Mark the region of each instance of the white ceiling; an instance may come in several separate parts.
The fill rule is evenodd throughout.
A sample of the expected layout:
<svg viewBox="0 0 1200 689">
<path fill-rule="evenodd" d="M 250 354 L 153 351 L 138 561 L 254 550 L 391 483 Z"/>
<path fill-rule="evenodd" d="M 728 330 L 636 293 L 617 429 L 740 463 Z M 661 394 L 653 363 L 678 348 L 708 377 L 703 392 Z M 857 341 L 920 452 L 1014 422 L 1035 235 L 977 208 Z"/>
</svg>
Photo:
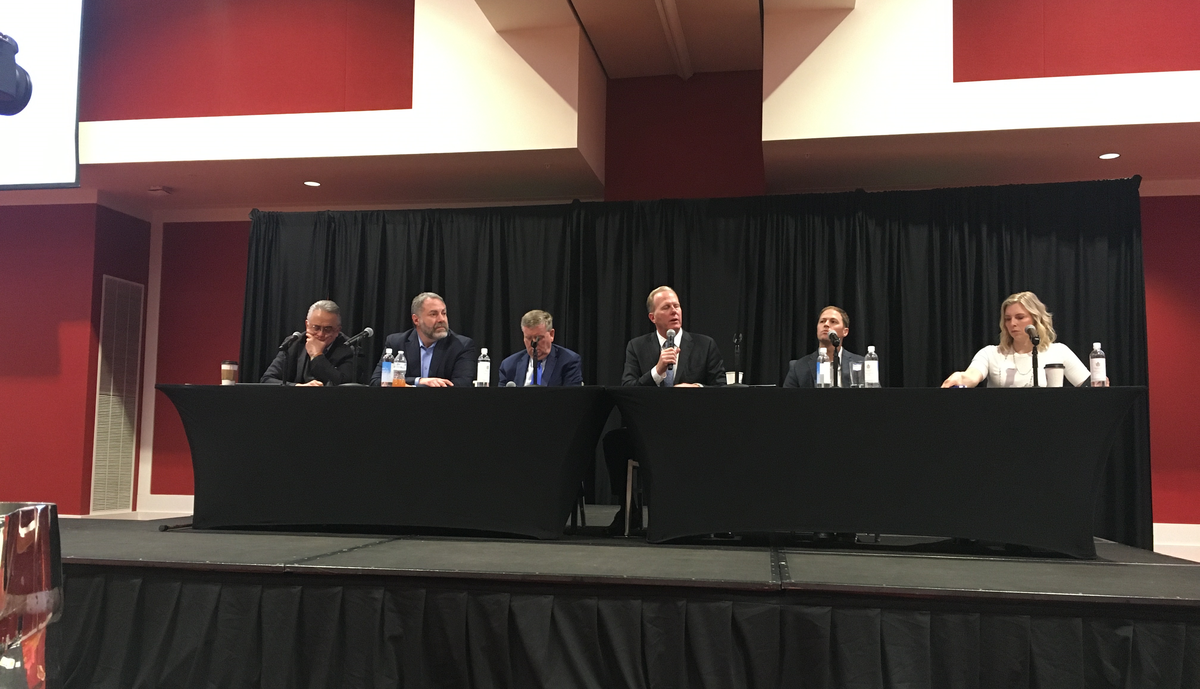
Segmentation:
<svg viewBox="0 0 1200 689">
<path fill-rule="evenodd" d="M 81 166 L 81 184 L 125 211 L 144 217 L 201 209 L 380 207 L 548 201 L 603 198 L 603 189 L 576 149 L 506 153 L 97 165 Z M 956 133 L 775 142 L 763 143 L 769 193 L 921 188 L 1144 176 L 1143 194 L 1200 193 L 1200 123 Z M 497 31 L 581 23 L 610 79 L 763 68 L 760 0 L 475 0 Z M 854 0 L 763 0 L 763 9 L 852 9 Z M 1114 149 L 1123 155 L 1116 161 L 1100 161 L 1096 156 Z M 173 188 L 168 196 L 148 193 L 151 185 Z M 323 182 L 319 189 L 302 186 L 306 178 Z"/>
</svg>

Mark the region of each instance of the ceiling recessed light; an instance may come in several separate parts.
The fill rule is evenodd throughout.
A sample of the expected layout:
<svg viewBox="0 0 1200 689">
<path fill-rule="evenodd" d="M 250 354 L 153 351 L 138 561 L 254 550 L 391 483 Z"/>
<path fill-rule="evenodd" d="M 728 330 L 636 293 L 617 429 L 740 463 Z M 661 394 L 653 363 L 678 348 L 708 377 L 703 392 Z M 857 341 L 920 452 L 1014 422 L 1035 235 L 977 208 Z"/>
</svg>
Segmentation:
<svg viewBox="0 0 1200 689">
<path fill-rule="evenodd" d="M 1106 153 L 1100 155 L 1099 158 L 1103 160 L 1108 160 L 1115 159 L 1120 157 L 1120 153 Z"/>
<path fill-rule="evenodd" d="M 319 187 L 321 183 L 314 181 L 305 181 L 303 184 L 307 186 L 314 187 Z"/>
</svg>

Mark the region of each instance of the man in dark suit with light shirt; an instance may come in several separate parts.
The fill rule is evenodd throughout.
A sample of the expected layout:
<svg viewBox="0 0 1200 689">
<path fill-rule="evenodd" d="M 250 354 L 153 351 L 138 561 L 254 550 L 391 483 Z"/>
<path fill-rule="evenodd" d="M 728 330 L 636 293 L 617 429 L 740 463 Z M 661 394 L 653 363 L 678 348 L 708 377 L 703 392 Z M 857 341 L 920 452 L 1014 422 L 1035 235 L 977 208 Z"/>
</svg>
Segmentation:
<svg viewBox="0 0 1200 689">
<path fill-rule="evenodd" d="M 817 323 L 818 350 L 790 363 L 789 370 L 783 385 L 786 388 L 811 388 L 816 386 L 816 371 L 819 348 L 824 347 L 831 361 L 838 356 L 838 380 L 834 381 L 835 387 L 852 387 L 851 369 L 854 363 L 862 364 L 864 360 L 862 356 L 845 350 L 843 346 L 834 346 L 831 339 L 831 334 L 837 335 L 841 344 L 849 333 L 848 314 L 838 306 L 827 306 L 822 310 Z"/>
<path fill-rule="evenodd" d="M 523 316 L 520 323 L 526 349 L 512 354 L 501 363 L 499 371 L 499 384 L 501 388 L 511 381 L 518 387 L 530 385 L 549 386 L 577 386 L 582 384 L 581 359 L 577 353 L 554 343 L 554 332 L 552 315 L 542 310 L 531 310 Z"/>
<path fill-rule="evenodd" d="M 445 302 L 437 293 L 425 292 L 416 296 L 411 303 L 412 320 L 414 327 L 404 332 L 387 335 L 385 347 L 405 354 L 407 367 L 406 384 L 412 386 L 437 387 L 471 387 L 476 373 L 476 354 L 473 340 L 454 333 L 449 328 Z M 374 371 L 370 383 L 373 387 L 380 385 L 382 374 L 382 359 Z"/>
<path fill-rule="evenodd" d="M 652 291 L 647 299 L 648 316 L 656 331 L 635 338 L 628 343 L 622 384 L 629 386 L 685 387 L 722 386 L 727 382 L 721 353 L 714 340 L 708 336 L 686 332 L 682 328 L 682 310 L 678 296 L 672 288 L 663 285 Z M 668 333 L 674 331 L 673 346 L 667 347 Z"/>
<path fill-rule="evenodd" d="M 694 387 L 727 385 L 722 355 L 712 337 L 685 332 L 682 328 L 682 309 L 677 293 L 666 285 L 652 290 L 647 299 L 648 317 L 655 327 L 655 331 L 635 338 L 628 343 L 622 384 L 628 386 Z M 625 496 L 626 463 L 634 454 L 627 428 L 611 431 L 604 439 L 605 459 L 613 495 Z M 623 532 L 625 513 L 623 505 L 608 528 L 609 533 L 615 535 Z M 641 506 L 635 503 L 629 520 L 635 529 L 641 526 Z M 668 331 L 674 331 L 673 338 L 668 339 Z"/>
</svg>

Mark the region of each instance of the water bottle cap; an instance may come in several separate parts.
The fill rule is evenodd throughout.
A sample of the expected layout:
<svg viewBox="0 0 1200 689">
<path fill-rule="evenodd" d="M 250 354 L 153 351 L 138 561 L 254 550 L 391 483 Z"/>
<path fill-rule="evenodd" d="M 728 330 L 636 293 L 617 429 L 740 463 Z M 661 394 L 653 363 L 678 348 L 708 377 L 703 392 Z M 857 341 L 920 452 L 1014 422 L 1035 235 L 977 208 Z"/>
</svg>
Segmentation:
<svg viewBox="0 0 1200 689">
<path fill-rule="evenodd" d="M 827 350 L 825 347 L 821 347 L 819 348 L 820 354 L 824 355 L 827 354 Z"/>
<path fill-rule="evenodd" d="M 1097 350 L 1101 349 L 1101 343 L 1099 342 L 1094 342 L 1093 344 L 1093 348 Z"/>
<path fill-rule="evenodd" d="M 385 348 L 385 354 L 391 354 L 393 350 L 390 348 Z"/>
<path fill-rule="evenodd" d="M 489 350 L 485 347 L 483 348 L 481 348 L 481 354 L 483 355 L 487 355 L 488 351 Z"/>
<path fill-rule="evenodd" d="M 870 353 L 874 353 L 875 351 L 875 346 L 873 345 L 869 345 L 867 349 L 869 354 Z"/>
</svg>

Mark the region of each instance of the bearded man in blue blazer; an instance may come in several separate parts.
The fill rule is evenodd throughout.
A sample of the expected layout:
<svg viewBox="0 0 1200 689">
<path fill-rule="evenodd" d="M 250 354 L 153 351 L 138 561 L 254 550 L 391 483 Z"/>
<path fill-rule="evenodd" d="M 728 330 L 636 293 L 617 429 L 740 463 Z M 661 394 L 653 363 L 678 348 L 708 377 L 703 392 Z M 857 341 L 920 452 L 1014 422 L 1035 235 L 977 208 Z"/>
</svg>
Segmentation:
<svg viewBox="0 0 1200 689">
<path fill-rule="evenodd" d="M 423 292 L 415 297 L 411 304 L 411 316 L 414 327 L 403 332 L 390 334 L 385 340 L 385 348 L 405 353 L 407 369 L 406 382 L 408 386 L 436 387 L 471 387 L 476 373 L 476 350 L 472 339 L 450 331 L 445 301 L 434 292 Z M 382 374 L 382 358 L 369 381 L 372 386 L 380 386 Z"/>
<path fill-rule="evenodd" d="M 499 371 L 499 384 L 502 388 L 510 381 L 518 387 L 531 385 L 548 386 L 577 386 L 582 384 L 581 358 L 577 353 L 554 343 L 555 332 L 551 314 L 541 310 L 531 310 L 522 317 L 520 323 L 526 348 L 509 356 L 501 363 Z"/>
</svg>

